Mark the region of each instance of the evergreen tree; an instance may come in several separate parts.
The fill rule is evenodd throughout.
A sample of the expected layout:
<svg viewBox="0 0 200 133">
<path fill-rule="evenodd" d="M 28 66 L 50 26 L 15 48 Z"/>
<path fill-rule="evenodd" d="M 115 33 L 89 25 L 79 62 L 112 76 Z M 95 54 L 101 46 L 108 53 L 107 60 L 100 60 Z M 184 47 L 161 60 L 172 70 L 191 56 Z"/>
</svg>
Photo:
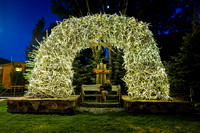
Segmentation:
<svg viewBox="0 0 200 133">
<path fill-rule="evenodd" d="M 81 86 L 83 83 L 84 85 L 86 81 L 86 77 L 87 79 L 85 72 L 86 74 L 86 69 L 84 68 L 86 68 L 84 64 L 85 59 L 84 58 L 84 54 L 81 52 L 80 54 L 79 52 L 74 60 L 73 64 L 72 67 L 73 65 L 74 74 L 73 83 L 73 87 L 75 91 L 76 94 L 80 94 L 81 90 Z"/>
<path fill-rule="evenodd" d="M 32 57 L 28 56 L 31 51 L 32 53 L 33 49 L 34 49 L 38 46 L 39 46 L 41 45 L 37 42 L 41 42 L 45 39 L 44 38 L 46 35 L 47 34 L 45 28 L 45 20 L 43 17 L 41 20 L 40 19 L 36 25 L 35 23 L 35 26 L 32 31 L 32 41 L 31 39 L 29 47 L 26 47 L 25 53 L 26 55 L 26 59 L 28 60 Z M 54 23 L 50 23 L 48 30 L 48 36 L 51 32 L 51 29 L 57 25 Z"/>
<path fill-rule="evenodd" d="M 99 63 L 104 63 L 103 60 L 105 59 L 104 54 L 105 54 L 103 50 L 103 49 L 102 45 L 100 50 L 96 50 L 96 52 L 93 48 L 92 51 L 93 51 L 90 55 L 89 53 L 88 59 L 88 63 L 86 67 L 87 71 L 87 84 L 96 84 L 96 75 L 93 71 L 94 68 L 97 68 L 97 65 L 101 64 Z"/>
<path fill-rule="evenodd" d="M 111 79 L 112 84 L 118 85 L 118 83 L 121 87 L 121 90 L 123 94 L 127 94 L 127 88 L 125 87 L 126 85 L 124 81 L 122 79 L 124 76 L 126 71 L 123 66 L 124 61 L 123 56 L 124 54 L 122 50 L 118 49 L 119 50 L 115 49 L 115 51 L 112 57 L 113 62 L 112 63 L 112 81 Z"/>
<path fill-rule="evenodd" d="M 35 45 L 31 46 L 34 48 L 32 51 L 28 52 L 27 56 L 29 59 L 26 63 L 25 73 L 23 75 L 27 82 L 28 83 L 30 79 L 31 73 L 32 70 L 35 64 L 34 58 L 35 59 L 38 53 L 39 46 L 33 46 Z"/>
<path fill-rule="evenodd" d="M 191 32 L 191 26 L 192 14 L 194 9 L 200 10 L 200 2 L 197 0 L 190 0 L 186 1 L 180 0 L 147 0 L 143 1 L 139 0 L 51 0 L 52 5 L 51 8 L 53 13 L 62 19 L 69 18 L 70 16 L 81 17 L 85 16 L 89 14 L 94 14 L 102 12 L 109 14 L 115 14 L 113 13 L 121 14 L 129 16 L 133 16 L 140 20 L 151 24 L 150 29 L 153 33 L 157 41 L 160 48 L 161 48 L 160 52 L 161 54 L 162 60 L 169 60 L 171 56 L 175 55 L 179 50 L 181 44 L 178 40 L 187 32 Z M 170 35 L 165 35 L 168 34 Z"/>
<path fill-rule="evenodd" d="M 192 23 L 193 25 L 193 29 L 192 33 L 187 33 L 185 37 L 183 37 L 184 42 L 181 48 L 179 49 L 182 51 L 175 56 L 171 57 L 171 61 L 168 62 L 166 66 L 167 68 L 170 80 L 170 90 L 173 95 L 184 94 L 188 99 L 191 92 L 195 92 L 191 95 L 195 95 L 195 97 L 200 95 L 200 69 L 200 44 L 199 46 L 200 38 L 200 26 L 198 16 L 196 16 Z"/>
<path fill-rule="evenodd" d="M 26 59 L 29 60 L 30 58 L 30 56 L 28 56 L 29 52 L 33 52 L 31 51 L 36 47 L 34 46 L 39 46 L 39 43 L 37 43 L 43 41 L 43 37 L 45 36 L 45 28 L 44 30 L 45 26 L 45 21 L 43 17 L 41 20 L 40 19 L 36 25 L 35 23 L 35 26 L 32 31 L 32 40 L 30 41 L 30 45 L 28 48 L 27 46 L 25 51 L 26 55 Z"/>
<path fill-rule="evenodd" d="M 11 72 L 10 71 L 11 83 L 12 86 L 19 85 L 24 85 L 25 83 L 25 81 L 23 75 L 24 71 L 21 65 L 14 65 L 13 63 L 13 68 Z M 20 68 L 23 70 L 21 71 L 16 71 L 16 68 Z"/>
<path fill-rule="evenodd" d="M 103 62 L 104 57 L 103 56 L 105 53 L 102 51 L 103 50 L 94 52 L 95 51 L 90 48 L 83 50 L 79 53 L 77 55 L 75 59 L 74 58 L 73 67 L 74 73 L 73 84 L 75 91 L 76 94 L 78 94 L 80 93 L 80 89 L 82 84 L 96 84 L 96 75 L 93 71 L 94 67 L 95 69 L 99 63 Z"/>
<path fill-rule="evenodd" d="M 93 14 L 103 12 L 103 13 L 112 14 L 121 12 L 124 16 L 126 13 L 126 11 L 128 6 L 129 0 L 51 0 L 52 5 L 51 7 L 52 13 L 56 15 L 61 19 L 69 18 L 70 16 L 81 17 L 85 16 L 89 14 Z"/>
<path fill-rule="evenodd" d="M 23 74 L 25 79 L 26 79 L 28 83 L 31 73 L 31 72 L 35 64 L 35 61 L 34 60 L 38 52 L 38 51 L 40 44 L 39 42 L 45 41 L 46 38 L 45 35 L 47 36 L 51 33 L 51 29 L 57 25 L 54 23 L 50 23 L 48 30 L 48 31 L 45 32 L 45 21 L 43 17 L 41 20 L 40 19 L 36 25 L 35 23 L 35 26 L 32 31 L 32 40 L 30 42 L 30 46 L 25 49 L 27 50 L 25 50 L 27 62 L 26 63 L 25 73 Z"/>
</svg>

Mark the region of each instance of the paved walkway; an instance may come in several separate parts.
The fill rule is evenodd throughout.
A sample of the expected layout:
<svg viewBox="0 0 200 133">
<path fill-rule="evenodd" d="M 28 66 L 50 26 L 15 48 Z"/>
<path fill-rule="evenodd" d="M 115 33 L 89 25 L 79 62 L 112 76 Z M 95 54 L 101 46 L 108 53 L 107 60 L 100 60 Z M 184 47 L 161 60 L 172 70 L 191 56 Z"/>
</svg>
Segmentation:
<svg viewBox="0 0 200 133">
<path fill-rule="evenodd" d="M 84 107 L 76 107 L 76 111 L 83 112 L 89 112 L 95 114 L 100 114 L 110 112 L 117 112 L 122 111 L 125 109 L 123 108 L 98 108 Z"/>
</svg>

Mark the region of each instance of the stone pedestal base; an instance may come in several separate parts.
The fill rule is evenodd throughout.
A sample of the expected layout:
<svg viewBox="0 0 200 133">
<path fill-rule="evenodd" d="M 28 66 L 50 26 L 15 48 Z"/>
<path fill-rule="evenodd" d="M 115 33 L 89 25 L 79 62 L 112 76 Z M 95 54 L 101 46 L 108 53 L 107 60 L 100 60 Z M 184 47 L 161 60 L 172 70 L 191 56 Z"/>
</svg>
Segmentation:
<svg viewBox="0 0 200 133">
<path fill-rule="evenodd" d="M 129 112 L 138 113 L 142 113 L 159 114 L 170 114 L 187 113 L 191 113 L 192 111 L 192 107 L 190 103 L 191 102 L 181 101 L 170 101 L 152 100 L 132 100 L 127 96 L 122 96 L 123 104 L 124 108 Z"/>
<path fill-rule="evenodd" d="M 11 113 L 58 113 L 69 114 L 73 114 L 75 110 L 76 105 L 78 104 L 78 100 L 80 96 L 78 95 L 73 95 L 68 98 L 64 99 L 47 98 L 41 99 L 33 99 L 24 97 L 16 98 L 11 98 L 7 99 L 7 111 Z"/>
</svg>

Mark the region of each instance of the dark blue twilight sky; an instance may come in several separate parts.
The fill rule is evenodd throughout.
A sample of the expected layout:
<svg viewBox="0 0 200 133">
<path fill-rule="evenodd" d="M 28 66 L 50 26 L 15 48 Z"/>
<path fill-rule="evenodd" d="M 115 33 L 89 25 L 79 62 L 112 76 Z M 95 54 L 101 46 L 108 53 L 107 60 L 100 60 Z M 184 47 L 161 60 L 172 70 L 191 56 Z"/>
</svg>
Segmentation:
<svg viewBox="0 0 200 133">
<path fill-rule="evenodd" d="M 37 22 L 39 22 L 37 21 L 43 17 L 44 17 L 46 21 L 46 27 L 47 29 L 50 23 L 51 22 L 55 22 L 59 20 L 55 15 L 51 13 L 51 1 L 49 0 L 0 0 L 0 57 L 6 59 L 11 60 L 11 55 L 12 57 L 12 61 L 14 62 L 21 61 L 25 61 L 25 50 L 28 45 L 29 47 L 29 41 L 31 41 L 32 37 L 32 30 Z"/>
</svg>

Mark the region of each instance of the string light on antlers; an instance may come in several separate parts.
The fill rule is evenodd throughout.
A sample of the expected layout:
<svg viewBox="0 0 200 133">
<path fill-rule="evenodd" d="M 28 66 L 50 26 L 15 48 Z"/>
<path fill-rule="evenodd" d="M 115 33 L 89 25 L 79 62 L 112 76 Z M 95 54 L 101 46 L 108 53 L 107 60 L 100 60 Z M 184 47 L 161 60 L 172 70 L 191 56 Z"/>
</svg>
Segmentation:
<svg viewBox="0 0 200 133">
<path fill-rule="evenodd" d="M 73 92 L 72 86 L 73 76 L 72 64 L 77 53 L 81 50 L 92 46 L 92 44 L 99 44 L 98 40 L 103 40 L 105 45 L 106 43 L 108 47 L 115 46 L 119 49 L 123 49 L 124 55 L 124 67 L 127 72 L 123 79 L 128 87 L 128 95 L 133 99 L 160 99 L 165 100 L 169 99 L 169 84 L 166 73 L 159 54 L 159 50 L 151 32 L 148 28 L 148 24 L 138 20 L 133 17 L 120 16 L 116 14 L 112 15 L 106 14 L 96 14 L 78 18 L 71 18 L 63 20 L 63 22 L 58 22 L 58 24 L 52 31 L 48 38 L 46 38 L 44 42 L 41 42 L 39 50 L 35 60 L 35 66 L 31 74 L 27 96 L 39 98 L 49 97 L 62 98 L 68 98 Z M 109 70 L 102 70 L 102 72 L 109 72 Z"/>
</svg>

